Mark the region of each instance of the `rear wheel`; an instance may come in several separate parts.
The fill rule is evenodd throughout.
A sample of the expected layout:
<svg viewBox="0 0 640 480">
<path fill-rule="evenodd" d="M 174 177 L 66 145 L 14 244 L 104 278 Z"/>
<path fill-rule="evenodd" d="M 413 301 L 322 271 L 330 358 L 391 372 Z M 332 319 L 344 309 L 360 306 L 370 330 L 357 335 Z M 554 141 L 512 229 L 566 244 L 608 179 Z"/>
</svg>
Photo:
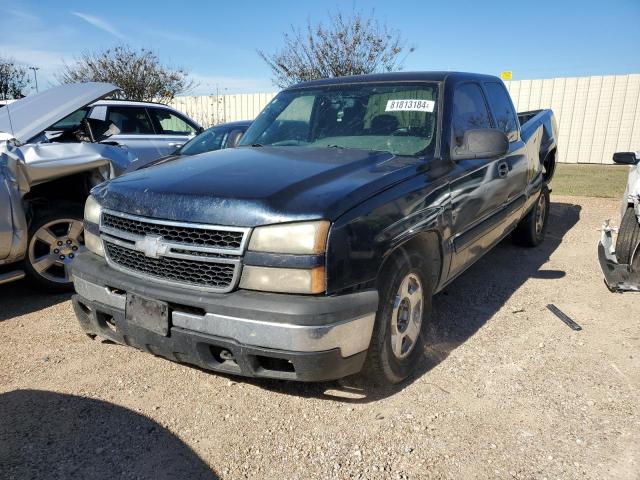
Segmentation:
<svg viewBox="0 0 640 480">
<path fill-rule="evenodd" d="M 41 289 L 53 292 L 61 292 L 70 291 L 73 287 L 71 275 L 71 265 L 76 255 L 84 250 L 84 241 L 83 214 L 81 205 L 64 205 L 56 209 L 47 209 L 37 213 L 29 229 L 28 250 L 25 260 L 25 270 L 32 284 Z"/>
<path fill-rule="evenodd" d="M 539 245 L 543 242 L 545 237 L 550 205 L 550 196 L 548 187 L 544 184 L 536 203 L 529 213 L 520 221 L 513 233 L 513 238 L 516 244 L 528 247 L 534 247 Z"/>
<path fill-rule="evenodd" d="M 640 252 L 638 252 L 640 241 L 640 224 L 633 208 L 628 207 L 624 215 L 620 226 L 616 244 L 616 256 L 619 263 L 624 264 L 629 264 L 633 266 L 635 270 L 640 270 Z"/>
<path fill-rule="evenodd" d="M 385 270 L 380 281 L 380 301 L 371 342 L 366 362 L 362 374 L 366 379 L 377 385 L 395 384 L 405 379 L 411 374 L 424 351 L 426 326 L 431 316 L 431 297 L 432 288 L 426 275 L 421 257 L 415 254 L 409 254 L 396 257 Z"/>
</svg>

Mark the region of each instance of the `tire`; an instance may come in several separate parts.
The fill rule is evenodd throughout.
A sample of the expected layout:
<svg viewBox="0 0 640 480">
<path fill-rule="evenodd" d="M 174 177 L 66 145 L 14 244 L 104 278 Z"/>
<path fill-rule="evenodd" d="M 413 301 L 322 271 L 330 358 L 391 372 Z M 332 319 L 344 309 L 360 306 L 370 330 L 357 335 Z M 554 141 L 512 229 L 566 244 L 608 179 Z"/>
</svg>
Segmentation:
<svg viewBox="0 0 640 480">
<path fill-rule="evenodd" d="M 365 365 L 361 374 L 365 381 L 380 386 L 395 384 L 405 379 L 409 376 L 424 353 L 425 338 L 429 320 L 432 314 L 432 287 L 425 269 L 424 262 L 419 255 L 404 252 L 391 260 L 381 275 L 379 282 L 380 301 Z M 400 292 L 406 286 L 411 288 L 403 290 L 407 295 L 401 298 Z M 409 295 L 413 291 L 413 295 Z"/>
<path fill-rule="evenodd" d="M 637 253 L 640 242 L 640 224 L 633 208 L 629 206 L 623 216 L 619 230 L 616 243 L 616 256 L 619 263 L 624 264 L 633 264 L 634 269 L 640 269 L 640 254 Z"/>
<path fill-rule="evenodd" d="M 73 287 L 70 271 L 70 266 L 77 254 L 84 250 L 83 221 L 83 208 L 81 204 L 72 204 L 64 203 L 55 208 L 48 207 L 36 212 L 29 228 L 27 253 L 24 262 L 25 271 L 30 282 L 33 286 L 41 290 L 55 293 L 72 291 Z"/>
<path fill-rule="evenodd" d="M 531 210 L 517 225 L 513 233 L 513 239 L 516 244 L 527 247 L 535 247 L 541 244 L 545 238 L 548 220 L 550 203 L 550 194 L 547 186 L 543 185 L 541 192 L 534 206 Z"/>
</svg>

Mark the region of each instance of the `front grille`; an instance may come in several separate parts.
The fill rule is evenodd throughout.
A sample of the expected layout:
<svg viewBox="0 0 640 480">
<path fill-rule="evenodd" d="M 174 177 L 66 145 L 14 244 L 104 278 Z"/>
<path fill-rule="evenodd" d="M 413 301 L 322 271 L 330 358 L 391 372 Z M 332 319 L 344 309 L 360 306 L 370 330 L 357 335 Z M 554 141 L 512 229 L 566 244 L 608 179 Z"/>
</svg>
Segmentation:
<svg viewBox="0 0 640 480">
<path fill-rule="evenodd" d="M 180 259 L 171 257 L 151 258 L 140 252 L 105 241 L 108 258 L 115 264 L 126 269 L 156 278 L 193 286 L 202 287 L 215 290 L 226 290 L 232 287 L 235 275 L 236 264 L 230 263 L 217 263 Z"/>
<path fill-rule="evenodd" d="M 191 226 L 175 225 L 168 223 L 158 223 L 114 215 L 103 211 L 101 226 L 139 236 L 152 235 L 160 236 L 166 241 L 196 246 L 211 247 L 219 249 L 239 250 L 242 246 L 244 232 L 215 228 L 211 229 Z"/>
</svg>

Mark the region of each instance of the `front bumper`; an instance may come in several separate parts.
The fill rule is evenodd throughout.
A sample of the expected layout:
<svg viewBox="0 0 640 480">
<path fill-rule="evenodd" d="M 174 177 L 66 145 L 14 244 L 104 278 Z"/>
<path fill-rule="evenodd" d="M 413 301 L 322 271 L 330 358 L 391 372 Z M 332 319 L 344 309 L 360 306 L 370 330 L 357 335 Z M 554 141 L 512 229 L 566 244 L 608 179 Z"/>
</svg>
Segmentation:
<svg viewBox="0 0 640 480">
<path fill-rule="evenodd" d="M 177 361 L 193 364 L 211 370 L 249 376 L 314 381 L 336 379 L 358 372 L 362 367 L 370 341 L 378 302 L 377 292 L 369 291 L 335 297 L 325 297 L 273 294 L 240 290 L 225 294 L 208 294 L 138 279 L 110 268 L 102 258 L 88 252 L 79 256 L 73 264 L 74 281 L 77 294 L 73 298 L 74 308 L 79 321 L 85 331 Z M 144 329 L 125 320 L 127 292 L 169 303 L 169 331 L 166 336 Z"/>
<path fill-rule="evenodd" d="M 632 269 L 630 265 L 618 263 L 617 259 L 613 251 L 612 229 L 606 222 L 602 230 L 602 236 L 598 246 L 598 252 L 599 262 L 605 278 L 605 282 L 608 288 L 613 292 L 634 291 L 640 291 L 640 272 Z"/>
</svg>

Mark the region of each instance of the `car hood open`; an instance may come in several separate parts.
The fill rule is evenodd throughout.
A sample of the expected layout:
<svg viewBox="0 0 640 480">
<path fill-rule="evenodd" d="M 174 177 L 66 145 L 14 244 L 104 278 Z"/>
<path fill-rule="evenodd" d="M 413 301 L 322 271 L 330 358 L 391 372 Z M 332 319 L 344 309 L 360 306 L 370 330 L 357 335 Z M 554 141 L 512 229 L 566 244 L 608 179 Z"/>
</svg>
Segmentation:
<svg viewBox="0 0 640 480">
<path fill-rule="evenodd" d="M 22 98 L 0 109 L 0 131 L 8 134 L 19 142 L 24 144 L 37 135 L 55 123 L 81 108 L 109 95 L 119 90 L 117 86 L 109 83 L 95 82 L 68 84 L 55 87 L 39 93 Z"/>
</svg>

